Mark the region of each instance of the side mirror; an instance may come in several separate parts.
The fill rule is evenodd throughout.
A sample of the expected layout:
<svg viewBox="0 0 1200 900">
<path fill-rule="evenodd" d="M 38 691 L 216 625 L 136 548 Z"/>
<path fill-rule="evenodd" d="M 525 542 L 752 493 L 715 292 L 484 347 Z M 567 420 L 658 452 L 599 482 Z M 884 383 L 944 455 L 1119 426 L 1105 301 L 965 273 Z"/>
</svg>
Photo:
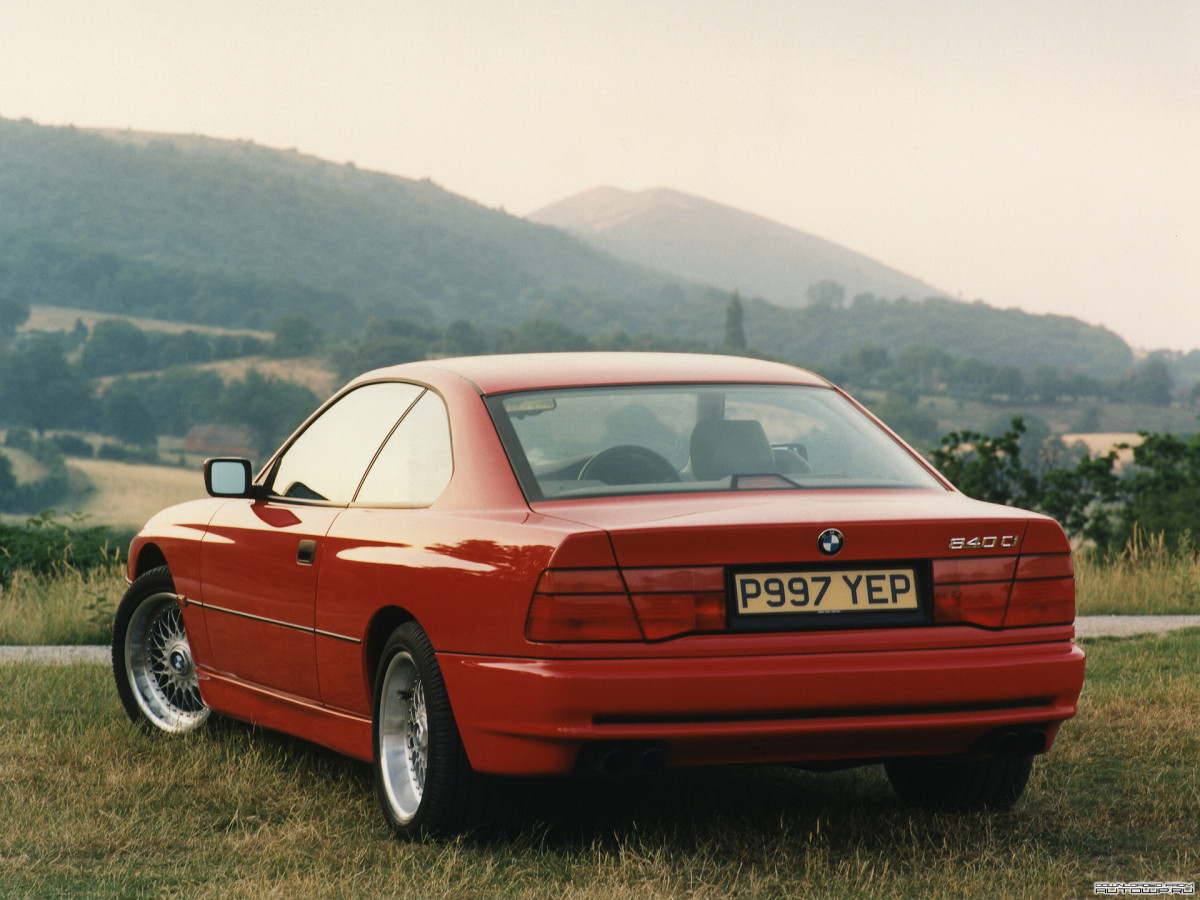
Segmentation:
<svg viewBox="0 0 1200 900">
<path fill-rule="evenodd" d="M 207 492 L 214 497 L 235 498 L 253 497 L 251 464 L 249 460 L 242 458 L 211 458 L 204 462 L 204 479 Z"/>
</svg>

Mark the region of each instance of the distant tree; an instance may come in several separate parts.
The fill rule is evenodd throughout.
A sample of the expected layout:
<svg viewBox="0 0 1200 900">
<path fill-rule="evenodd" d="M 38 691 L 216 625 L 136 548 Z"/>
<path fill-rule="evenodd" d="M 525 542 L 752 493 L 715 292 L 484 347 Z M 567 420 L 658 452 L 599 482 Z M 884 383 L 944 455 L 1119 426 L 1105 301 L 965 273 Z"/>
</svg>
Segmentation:
<svg viewBox="0 0 1200 900">
<path fill-rule="evenodd" d="M 0 507 L 6 507 L 10 506 L 17 487 L 17 482 L 11 461 L 6 455 L 0 453 Z"/>
<path fill-rule="evenodd" d="M 1009 365 L 1000 367 L 994 371 L 991 381 L 987 388 L 987 396 L 997 398 L 1009 402 L 1022 399 L 1028 394 L 1025 379 L 1020 370 L 1014 366 Z"/>
<path fill-rule="evenodd" d="M 894 366 L 899 380 L 905 384 L 927 393 L 943 390 L 957 367 L 958 361 L 941 349 L 919 345 L 903 348 Z"/>
<path fill-rule="evenodd" d="M 860 345 L 850 352 L 843 354 L 839 362 L 839 370 L 843 379 L 849 383 L 862 387 L 876 386 L 880 381 L 882 375 L 891 368 L 892 363 L 888 349 L 879 346 L 869 345 Z"/>
<path fill-rule="evenodd" d="M 1161 358 L 1150 358 L 1127 379 L 1128 399 L 1134 402 L 1160 406 L 1170 405 L 1174 388 L 1173 378 L 1166 363 Z"/>
<path fill-rule="evenodd" d="M 891 428 L 907 441 L 917 447 L 927 448 L 936 445 L 939 437 L 937 419 L 919 407 L 912 397 L 901 392 L 889 390 L 881 403 L 872 405 L 872 411 Z"/>
<path fill-rule="evenodd" d="M 503 329 L 497 341 L 496 351 L 503 353 L 521 353 L 555 351 L 585 351 L 594 349 L 594 345 L 587 337 L 571 330 L 558 321 L 534 319 L 523 323 L 515 329 Z"/>
<path fill-rule="evenodd" d="M 144 396 L 145 388 L 143 384 L 128 378 L 119 378 L 106 389 L 102 398 L 102 414 L 100 429 L 103 433 L 116 437 L 125 443 L 146 446 L 155 443 L 159 430 Z"/>
<path fill-rule="evenodd" d="M 1099 406 L 1091 405 L 1079 412 L 1072 422 L 1071 429 L 1076 432 L 1083 433 L 1097 432 L 1101 430 L 1103 421 L 1103 410 Z"/>
<path fill-rule="evenodd" d="M 0 297 L 0 340 L 5 341 L 11 340 L 17 331 L 29 318 L 31 310 L 28 304 L 11 297 Z"/>
<path fill-rule="evenodd" d="M 214 348 L 212 339 L 207 335 L 190 329 L 181 333 L 156 335 L 153 342 L 156 347 L 155 355 L 158 367 L 165 368 L 193 363 L 206 362 L 214 358 Z"/>
<path fill-rule="evenodd" d="M 843 306 L 845 295 L 845 287 L 831 280 L 821 280 L 811 285 L 806 292 L 806 296 L 811 306 L 818 308 L 831 309 L 839 309 Z"/>
<path fill-rule="evenodd" d="M 375 319 L 368 325 L 365 339 L 359 343 L 343 346 L 333 353 L 333 362 L 341 380 L 348 380 L 365 371 L 427 358 L 431 349 L 440 338 L 440 334 L 434 329 L 408 319 Z"/>
<path fill-rule="evenodd" d="M 149 360 L 150 340 L 145 332 L 126 319 L 103 319 L 96 323 L 89 338 L 80 352 L 80 364 L 84 372 L 91 376 L 97 376 L 128 373 L 157 367 L 157 360 Z"/>
<path fill-rule="evenodd" d="M 321 342 L 322 333 L 307 315 L 296 313 L 278 317 L 275 326 L 275 338 L 271 349 L 272 355 L 281 358 L 291 358 L 309 356 L 317 351 Z"/>
<path fill-rule="evenodd" d="M 739 293 L 735 291 L 726 310 L 725 335 L 725 347 L 735 351 L 743 351 L 747 349 L 747 342 L 744 327 L 744 312 Z"/>
<path fill-rule="evenodd" d="M 253 435 L 256 448 L 262 456 L 269 455 L 316 407 L 319 401 L 311 390 L 295 383 L 263 376 L 257 369 L 250 369 L 242 380 L 230 382 L 222 399 L 220 414 L 221 420 L 248 426 Z"/>
<path fill-rule="evenodd" d="M 72 345 L 77 347 L 82 345 L 88 338 L 90 333 L 82 318 L 77 318 L 70 334 Z"/>
<path fill-rule="evenodd" d="M 76 367 L 69 364 L 59 343 L 50 337 L 39 335 L 18 350 L 0 355 L 0 422 L 33 428 L 40 434 L 53 427 L 65 428 L 82 427 L 90 422 L 92 411 L 91 386 Z"/>
<path fill-rule="evenodd" d="M 444 331 L 438 347 L 441 352 L 447 355 L 477 355 L 487 351 L 487 336 L 476 325 L 464 320 L 458 320 L 449 324 Z"/>
</svg>

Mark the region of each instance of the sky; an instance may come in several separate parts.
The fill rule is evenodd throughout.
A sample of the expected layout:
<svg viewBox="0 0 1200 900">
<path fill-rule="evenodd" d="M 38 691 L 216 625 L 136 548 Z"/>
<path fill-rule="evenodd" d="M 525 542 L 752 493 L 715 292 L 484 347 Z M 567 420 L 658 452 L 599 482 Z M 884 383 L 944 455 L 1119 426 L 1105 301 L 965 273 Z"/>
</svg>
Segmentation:
<svg viewBox="0 0 1200 900">
<path fill-rule="evenodd" d="M 1110 328 L 1136 348 L 1200 349 L 1200 3 L 1195 0 L 586 0 L 338 0 L 6 0 L 0 8 L 0 116 L 53 125 L 120 128 L 240 139 L 436 183 L 490 207 L 522 215 L 594 186 L 669 187 L 759 214 L 875 258 L 962 299 L 1078 318 Z"/>
</svg>

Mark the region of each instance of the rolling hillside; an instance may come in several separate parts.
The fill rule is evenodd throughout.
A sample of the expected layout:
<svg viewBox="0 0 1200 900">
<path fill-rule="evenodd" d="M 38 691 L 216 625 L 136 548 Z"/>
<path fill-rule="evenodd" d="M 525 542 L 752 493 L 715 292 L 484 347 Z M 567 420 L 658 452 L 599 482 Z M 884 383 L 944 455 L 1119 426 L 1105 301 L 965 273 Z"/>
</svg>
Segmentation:
<svg viewBox="0 0 1200 900">
<path fill-rule="evenodd" d="M 933 289 L 849 251 L 741 212 L 664 190 L 637 199 L 643 212 L 622 215 L 618 207 L 631 198 L 610 193 L 604 215 L 592 215 L 610 237 L 623 230 L 647 244 L 677 247 L 678 256 L 652 260 L 675 269 L 675 275 L 617 258 L 560 229 L 491 210 L 425 181 L 416 181 L 243 142 L 121 131 L 93 131 L 0 119 L 0 300 L 233 328 L 272 331 L 282 315 L 300 313 L 336 339 L 360 339 L 371 319 L 407 319 L 439 325 L 466 319 L 491 334 L 534 319 L 553 320 L 582 335 L 649 334 L 720 347 L 733 283 L 746 299 L 746 331 L 752 348 L 791 361 L 827 366 L 858 346 L 873 345 L 895 353 L 918 343 L 997 365 L 1064 367 L 1102 378 L 1121 373 L 1132 364 L 1132 352 L 1117 335 L 1084 322 L 928 298 Z M 755 294 L 795 303 L 812 279 L 837 280 L 848 288 L 846 309 L 788 308 L 754 299 Z M 804 246 L 825 260 L 821 269 L 786 268 Z M 864 291 L 881 297 L 910 296 L 910 302 L 848 302 Z M 730 258 L 702 249 L 724 239 Z"/>
<path fill-rule="evenodd" d="M 847 300 L 864 293 L 891 300 L 904 297 L 914 300 L 944 296 L 944 292 L 867 257 L 802 231 L 711 201 L 664 188 L 632 192 L 604 186 L 578 194 L 530 214 L 529 220 L 565 229 L 598 248 L 626 260 L 750 296 L 757 296 L 783 307 L 805 306 L 808 287 L 825 279 L 844 286 Z"/>
<path fill-rule="evenodd" d="M 678 280 L 615 260 L 562 232 L 486 208 L 433 185 L 241 142 L 118 131 L 88 131 L 0 119 L 0 291 L 19 293 L 26 302 L 75 306 L 225 326 L 269 328 L 281 312 L 302 311 L 330 330 L 357 335 L 371 316 L 428 316 L 443 323 L 459 318 L 502 324 L 562 309 L 596 328 L 618 321 L 652 325 L 654 319 L 636 312 L 658 302 L 666 284 L 704 310 L 716 303 L 702 289 L 681 287 Z"/>
</svg>

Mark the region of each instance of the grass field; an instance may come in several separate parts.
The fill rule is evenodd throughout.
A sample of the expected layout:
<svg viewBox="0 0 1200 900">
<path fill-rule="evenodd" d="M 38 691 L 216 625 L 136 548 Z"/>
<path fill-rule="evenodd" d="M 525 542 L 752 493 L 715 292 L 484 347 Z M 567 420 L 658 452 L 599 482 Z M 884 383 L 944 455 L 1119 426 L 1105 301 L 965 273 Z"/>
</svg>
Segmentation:
<svg viewBox="0 0 1200 900">
<path fill-rule="evenodd" d="M 122 319 L 130 322 L 143 331 L 170 333 L 181 333 L 189 330 L 209 334 L 247 335 L 269 340 L 274 337 L 273 333 L 246 329 L 230 329 L 214 326 L 196 325 L 149 318 L 134 317 L 118 314 L 63 307 L 35 305 L 30 308 L 30 317 L 20 330 L 31 331 L 70 331 L 78 320 L 91 330 L 98 321 L 105 319 Z"/>
<path fill-rule="evenodd" d="M 70 512 L 78 511 L 89 517 L 89 521 L 108 525 L 115 528 L 138 528 L 153 514 L 169 505 L 206 496 L 202 473 L 199 467 L 185 468 L 129 464 L 107 460 L 72 458 L 67 465 L 85 474 L 94 489 L 70 505 Z"/>
<path fill-rule="evenodd" d="M 368 768 L 304 743 L 225 722 L 181 741 L 145 736 L 124 718 L 106 667 L 6 665 L 0 674 L 0 897 L 209 897 L 620 898 L 1055 898 L 1092 896 L 1094 881 L 1198 881 L 1200 863 L 1200 630 L 1170 636 L 1088 642 L 1089 672 L 1078 717 L 1064 727 L 1057 745 L 1035 767 L 1027 794 L 1011 813 L 947 814 L 905 809 L 893 798 L 878 767 L 823 776 L 777 767 L 670 772 L 657 780 L 621 782 L 512 782 L 513 803 L 499 836 L 434 843 L 394 842 L 374 806 Z"/>
<path fill-rule="evenodd" d="M 294 382 L 312 390 L 321 402 L 328 398 L 341 384 L 336 374 L 324 360 L 314 357 L 279 359 L 258 356 L 218 361 L 200 364 L 195 368 L 214 371 L 226 382 L 245 378 L 246 373 L 253 368 L 266 377 Z"/>
</svg>

